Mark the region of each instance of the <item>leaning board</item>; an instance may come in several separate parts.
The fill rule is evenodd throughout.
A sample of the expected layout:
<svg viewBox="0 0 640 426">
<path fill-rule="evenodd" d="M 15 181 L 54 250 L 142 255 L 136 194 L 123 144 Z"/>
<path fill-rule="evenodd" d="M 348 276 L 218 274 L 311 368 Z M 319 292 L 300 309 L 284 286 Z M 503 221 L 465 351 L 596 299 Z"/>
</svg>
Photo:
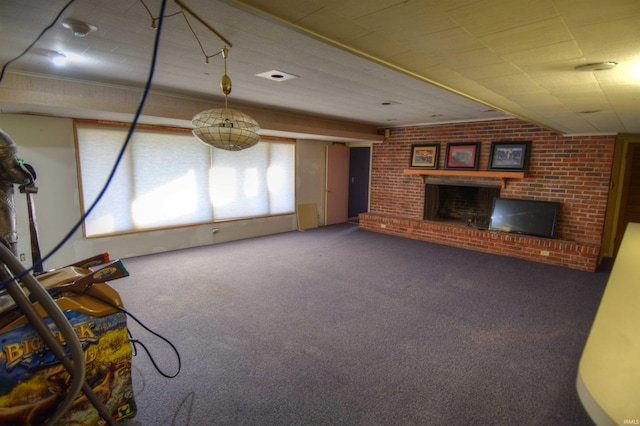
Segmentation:
<svg viewBox="0 0 640 426">
<path fill-rule="evenodd" d="M 297 204 L 297 214 L 298 230 L 303 230 L 317 228 L 318 224 L 317 210 L 316 203 L 308 203 L 304 204 Z"/>
</svg>

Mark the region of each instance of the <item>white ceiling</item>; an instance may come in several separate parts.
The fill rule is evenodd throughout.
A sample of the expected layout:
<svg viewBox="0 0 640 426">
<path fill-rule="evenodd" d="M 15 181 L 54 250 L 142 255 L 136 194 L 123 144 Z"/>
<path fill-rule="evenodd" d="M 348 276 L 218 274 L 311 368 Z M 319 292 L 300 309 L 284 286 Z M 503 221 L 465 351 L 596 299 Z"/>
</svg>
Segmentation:
<svg viewBox="0 0 640 426">
<path fill-rule="evenodd" d="M 494 119 L 516 116 L 566 134 L 591 134 L 640 133 L 640 0 L 184 0 L 181 1 L 230 42 L 228 72 L 234 84 L 229 106 L 235 103 L 342 119 L 383 128 L 419 124 Z M 8 66 L 5 73 L 88 81 L 98 84 L 142 88 L 147 79 L 155 34 L 143 2 L 156 17 L 162 0 L 76 0 L 28 53 Z M 152 87 L 155 92 L 222 102 L 219 81 L 224 69 L 222 56 L 214 56 L 208 63 L 182 15 L 164 18 L 159 54 Z M 68 0 L 1 0 L 0 5 L 0 64 L 4 64 L 24 51 L 67 4 Z M 188 19 L 208 55 L 219 51 L 226 44 L 187 13 Z M 76 37 L 59 23 L 64 18 L 77 18 L 98 28 L 85 37 Z M 5 112 L 64 113 L 53 101 L 47 111 L 24 104 L 11 104 L 0 99 L 0 108 Z M 576 65 L 612 60 L 620 64 L 611 71 L 575 72 Z M 255 76 L 275 69 L 299 77 L 279 82 Z M 43 50 L 60 51 L 70 58 L 64 67 L 53 66 Z M 181 10 L 172 0 L 167 1 L 166 15 Z"/>
</svg>

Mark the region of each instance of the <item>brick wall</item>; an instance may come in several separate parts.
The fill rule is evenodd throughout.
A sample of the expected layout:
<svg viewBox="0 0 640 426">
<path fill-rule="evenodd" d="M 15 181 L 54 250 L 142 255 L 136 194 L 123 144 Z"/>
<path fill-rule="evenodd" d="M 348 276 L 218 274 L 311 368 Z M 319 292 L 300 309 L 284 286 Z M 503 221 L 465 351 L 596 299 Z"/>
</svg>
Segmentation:
<svg viewBox="0 0 640 426">
<path fill-rule="evenodd" d="M 422 228 L 436 225 L 423 222 L 424 185 L 421 177 L 403 174 L 403 170 L 408 168 L 412 144 L 440 143 L 439 169 L 443 169 L 447 142 L 481 142 L 479 170 L 487 170 L 491 141 L 532 141 L 528 175 L 525 179 L 509 179 L 505 188 L 501 192 L 501 197 L 554 201 L 562 203 L 556 235 L 559 249 L 549 256 L 540 257 L 538 249 L 530 250 L 529 246 L 541 244 L 538 239 L 522 237 L 516 245 L 522 245 L 514 255 L 503 247 L 489 247 L 488 241 L 499 239 L 494 233 L 486 237 L 465 238 L 468 242 L 456 242 L 452 244 L 472 249 L 494 252 L 582 269 L 595 270 L 601 245 L 613 155 L 615 136 L 583 136 L 565 137 L 557 133 L 517 119 L 392 129 L 389 137 L 384 143 L 373 146 L 370 213 L 362 227 L 381 232 L 391 232 L 380 227 L 377 221 L 381 217 L 409 220 L 417 226 L 404 224 L 397 233 L 410 238 L 416 238 L 448 244 L 451 236 L 439 235 L 446 230 L 438 226 L 439 232 L 427 236 Z M 562 255 L 562 250 L 574 250 L 565 244 L 574 244 L 581 260 L 574 262 Z M 495 185 L 501 181 L 490 178 L 470 179 L 475 183 L 490 183 Z M 430 177 L 427 179 L 440 181 L 460 178 Z M 460 231 L 447 231 L 460 240 Z M 514 246 L 512 237 L 508 245 Z M 375 221 L 366 225 L 367 219 Z"/>
</svg>

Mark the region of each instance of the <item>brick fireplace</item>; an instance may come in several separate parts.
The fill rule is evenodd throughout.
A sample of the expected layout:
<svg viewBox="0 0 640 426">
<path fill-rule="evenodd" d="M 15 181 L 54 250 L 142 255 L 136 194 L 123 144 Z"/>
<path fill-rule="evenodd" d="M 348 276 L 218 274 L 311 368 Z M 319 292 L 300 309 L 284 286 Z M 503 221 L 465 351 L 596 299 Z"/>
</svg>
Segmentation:
<svg viewBox="0 0 640 426">
<path fill-rule="evenodd" d="M 488 227 L 494 199 L 500 196 L 500 186 L 465 185 L 440 183 L 430 183 L 425 185 L 424 210 L 423 220 L 439 221 L 462 224 L 484 229 Z"/>
<path fill-rule="evenodd" d="M 518 119 L 390 129 L 390 137 L 383 143 L 374 145 L 372 152 L 371 198 L 369 212 L 360 215 L 360 228 L 367 230 L 547 263 L 594 272 L 598 266 L 613 157 L 615 136 L 583 136 L 567 137 Z M 500 187 L 500 197 L 561 202 L 561 207 L 555 239 L 534 237 L 477 229 L 468 225 L 468 217 L 463 213 L 460 220 L 436 220 L 428 216 L 430 207 L 425 204 L 432 184 L 448 186 Z M 446 143 L 481 141 L 479 170 L 486 172 L 491 142 L 532 140 L 529 167 L 526 177 L 502 180 L 490 177 L 478 177 L 422 176 L 404 173 L 408 166 L 412 144 L 439 143 L 441 153 L 446 152 Z M 444 170 L 444 156 L 440 155 L 437 170 Z"/>
</svg>

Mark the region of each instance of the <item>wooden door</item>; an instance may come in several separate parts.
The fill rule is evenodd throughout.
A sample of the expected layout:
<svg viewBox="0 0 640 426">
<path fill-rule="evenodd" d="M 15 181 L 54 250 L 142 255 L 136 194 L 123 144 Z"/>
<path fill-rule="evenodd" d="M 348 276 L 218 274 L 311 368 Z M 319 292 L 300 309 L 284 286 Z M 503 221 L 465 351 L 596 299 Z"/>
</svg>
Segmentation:
<svg viewBox="0 0 640 426">
<path fill-rule="evenodd" d="M 333 143 L 327 146 L 327 171 L 325 195 L 325 225 L 344 223 L 348 221 L 349 173 L 349 148 L 343 144 Z"/>
<path fill-rule="evenodd" d="M 615 254 L 620 245 L 626 227 L 629 222 L 636 222 L 640 223 L 640 143 L 636 142 L 628 144 L 627 152 L 625 161 L 624 176 L 622 184 L 620 208 L 615 239 Z"/>
</svg>

